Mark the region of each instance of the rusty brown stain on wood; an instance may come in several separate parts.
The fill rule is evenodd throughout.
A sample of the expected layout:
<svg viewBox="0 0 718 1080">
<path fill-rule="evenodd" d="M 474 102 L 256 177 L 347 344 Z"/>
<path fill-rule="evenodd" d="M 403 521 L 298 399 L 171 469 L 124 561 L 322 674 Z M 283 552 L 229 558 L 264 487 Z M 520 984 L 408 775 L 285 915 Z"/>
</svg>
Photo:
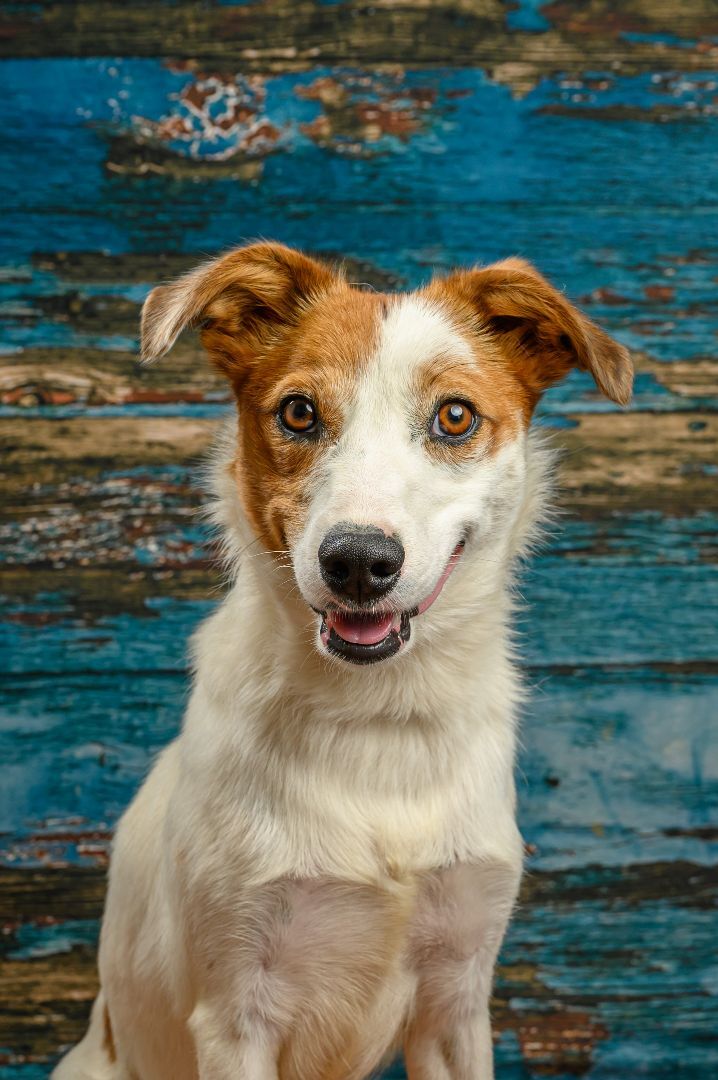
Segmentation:
<svg viewBox="0 0 718 1080">
<path fill-rule="evenodd" d="M 609 1032 L 605 1025 L 592 1019 L 588 1013 L 568 1010 L 549 1012 L 542 1012 L 515 1025 L 523 1059 L 535 1075 L 554 1075 L 558 1072 L 580 1075 L 588 1071 L 592 1062 L 596 1042 L 608 1038 Z"/>
<path fill-rule="evenodd" d="M 0 400 L 3 404 L 24 407 L 77 403 L 93 406 L 112 404 L 199 402 L 207 400 L 228 400 L 230 395 L 225 381 L 213 372 L 196 343 L 185 339 L 157 366 L 141 366 L 136 354 L 124 351 L 72 348 L 27 348 L 14 356 L 6 357 L 0 365 Z M 137 325 L 133 319 L 132 333 Z"/>
</svg>

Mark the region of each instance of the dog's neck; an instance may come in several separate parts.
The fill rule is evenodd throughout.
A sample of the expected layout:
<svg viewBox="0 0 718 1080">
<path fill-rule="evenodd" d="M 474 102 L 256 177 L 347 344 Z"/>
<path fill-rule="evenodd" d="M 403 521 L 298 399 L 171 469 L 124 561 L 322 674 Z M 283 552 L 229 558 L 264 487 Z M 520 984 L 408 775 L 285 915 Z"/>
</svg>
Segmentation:
<svg viewBox="0 0 718 1080">
<path fill-rule="evenodd" d="M 280 819 L 303 823 L 304 836 L 328 836 L 327 849 L 319 863 L 287 858 L 285 872 L 345 875 L 337 853 L 352 851 L 352 873 L 371 879 L 383 864 L 426 869 L 457 858 L 470 859 L 513 829 L 515 716 L 521 690 L 510 656 L 510 595 L 507 579 L 491 594 L 473 597 L 473 610 L 463 609 L 461 631 L 450 644 L 423 640 L 419 627 L 412 648 L 400 659 L 362 667 L 325 659 L 315 647 L 316 619 L 295 596 L 296 606 L 287 603 L 263 572 L 264 556 L 245 560 L 228 597 L 195 638 L 197 677 L 181 743 L 183 785 L 198 801 L 214 799 L 213 791 L 241 791 L 272 835 Z M 212 789 L 207 789 L 207 774 L 214 776 Z M 283 832 L 276 842 L 281 856 Z"/>
</svg>

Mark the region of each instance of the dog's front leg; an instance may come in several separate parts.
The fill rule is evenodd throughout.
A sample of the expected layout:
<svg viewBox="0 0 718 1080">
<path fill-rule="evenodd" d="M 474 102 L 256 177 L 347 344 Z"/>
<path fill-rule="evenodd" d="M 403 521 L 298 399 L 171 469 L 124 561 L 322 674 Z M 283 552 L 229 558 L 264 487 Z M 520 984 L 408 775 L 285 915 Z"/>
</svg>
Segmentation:
<svg viewBox="0 0 718 1080">
<path fill-rule="evenodd" d="M 427 970 L 419 985 L 416 1013 L 405 1042 L 405 1061 L 409 1080 L 493 1080 L 493 1055 L 489 1007 L 489 999 L 495 954 L 482 951 L 469 960 L 454 958 L 435 971 Z"/>
<path fill-rule="evenodd" d="M 494 965 L 513 905 L 520 878 L 520 864 L 459 864 L 428 876 L 421 897 L 418 915 L 411 937 L 410 962 L 416 973 L 417 985 L 414 1013 L 407 1032 L 404 1051 L 409 1080 L 493 1080 L 493 1056 L 489 1006 Z"/>
<path fill-rule="evenodd" d="M 434 1029 L 422 1030 L 418 1025 L 410 1030 L 405 1045 L 405 1063 L 409 1080 L 493 1080 L 493 1054 L 488 1002 L 478 1009 L 473 1017 L 464 1016 L 459 1023 L 434 1025 Z"/>
<path fill-rule="evenodd" d="M 199 1080 L 278 1080 L 277 1059 L 278 1048 L 276 1035 L 267 1025 L 241 1017 L 231 1015 L 226 1005 L 204 1000 L 195 1007 L 189 1021 L 196 1048 Z"/>
</svg>

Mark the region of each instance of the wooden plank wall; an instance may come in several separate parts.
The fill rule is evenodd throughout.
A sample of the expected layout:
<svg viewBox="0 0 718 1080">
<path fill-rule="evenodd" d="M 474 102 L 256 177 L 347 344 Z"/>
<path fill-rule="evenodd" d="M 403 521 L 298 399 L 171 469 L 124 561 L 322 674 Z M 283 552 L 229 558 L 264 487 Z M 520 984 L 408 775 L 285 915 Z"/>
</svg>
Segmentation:
<svg viewBox="0 0 718 1080">
<path fill-rule="evenodd" d="M 157 367 L 141 371 L 136 358 L 138 308 L 149 286 L 244 238 L 271 236 L 347 262 L 352 279 L 392 288 L 414 286 L 439 267 L 521 253 L 534 261 L 634 352 L 638 369 L 635 403 L 626 413 L 608 407 L 579 375 L 547 395 L 539 420 L 562 448 L 560 516 L 543 551 L 523 573 L 522 657 L 533 692 L 524 716 L 519 788 L 529 870 L 519 910 L 503 952 L 494 1005 L 499 1077 L 706 1078 L 718 1075 L 717 849 L 718 555 L 717 284 L 718 11 L 714 0 L 511 0 L 315 0 L 226 3 L 40 0 L 5 4 L 0 13 L 0 205 L 0 409 L 3 480 L 0 759 L 0 1079 L 35 1080 L 82 1030 L 95 986 L 94 955 L 110 831 L 157 751 L 177 731 L 187 690 L 184 642 L 216 601 L 222 585 L 198 510 L 203 499 L 196 467 L 226 407 L 226 388 L 209 373 L 191 336 Z"/>
</svg>

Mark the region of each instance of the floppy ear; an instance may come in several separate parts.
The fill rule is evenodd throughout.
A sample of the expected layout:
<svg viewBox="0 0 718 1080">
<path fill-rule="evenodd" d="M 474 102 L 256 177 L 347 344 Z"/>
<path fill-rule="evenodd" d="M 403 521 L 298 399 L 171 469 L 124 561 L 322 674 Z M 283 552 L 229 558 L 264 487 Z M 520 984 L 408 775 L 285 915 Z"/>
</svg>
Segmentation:
<svg viewBox="0 0 718 1080">
<path fill-rule="evenodd" d="M 484 268 L 457 272 L 443 283 L 459 293 L 479 315 L 482 327 L 495 335 L 509 355 L 517 374 L 537 398 L 549 386 L 567 375 L 572 367 L 588 371 L 606 397 L 624 406 L 630 401 L 633 378 L 633 365 L 628 351 L 611 338 L 575 307 L 529 263 L 520 258 L 511 258 Z"/>
<path fill-rule="evenodd" d="M 336 272 L 295 250 L 276 243 L 259 243 L 235 250 L 188 273 L 172 284 L 155 288 L 145 300 L 141 318 L 141 358 L 145 363 L 160 357 L 170 349 L 183 329 L 202 323 L 204 343 L 214 362 L 227 373 L 233 373 L 246 350 L 268 340 L 281 324 L 292 324 L 302 309 L 337 280 Z"/>
</svg>

